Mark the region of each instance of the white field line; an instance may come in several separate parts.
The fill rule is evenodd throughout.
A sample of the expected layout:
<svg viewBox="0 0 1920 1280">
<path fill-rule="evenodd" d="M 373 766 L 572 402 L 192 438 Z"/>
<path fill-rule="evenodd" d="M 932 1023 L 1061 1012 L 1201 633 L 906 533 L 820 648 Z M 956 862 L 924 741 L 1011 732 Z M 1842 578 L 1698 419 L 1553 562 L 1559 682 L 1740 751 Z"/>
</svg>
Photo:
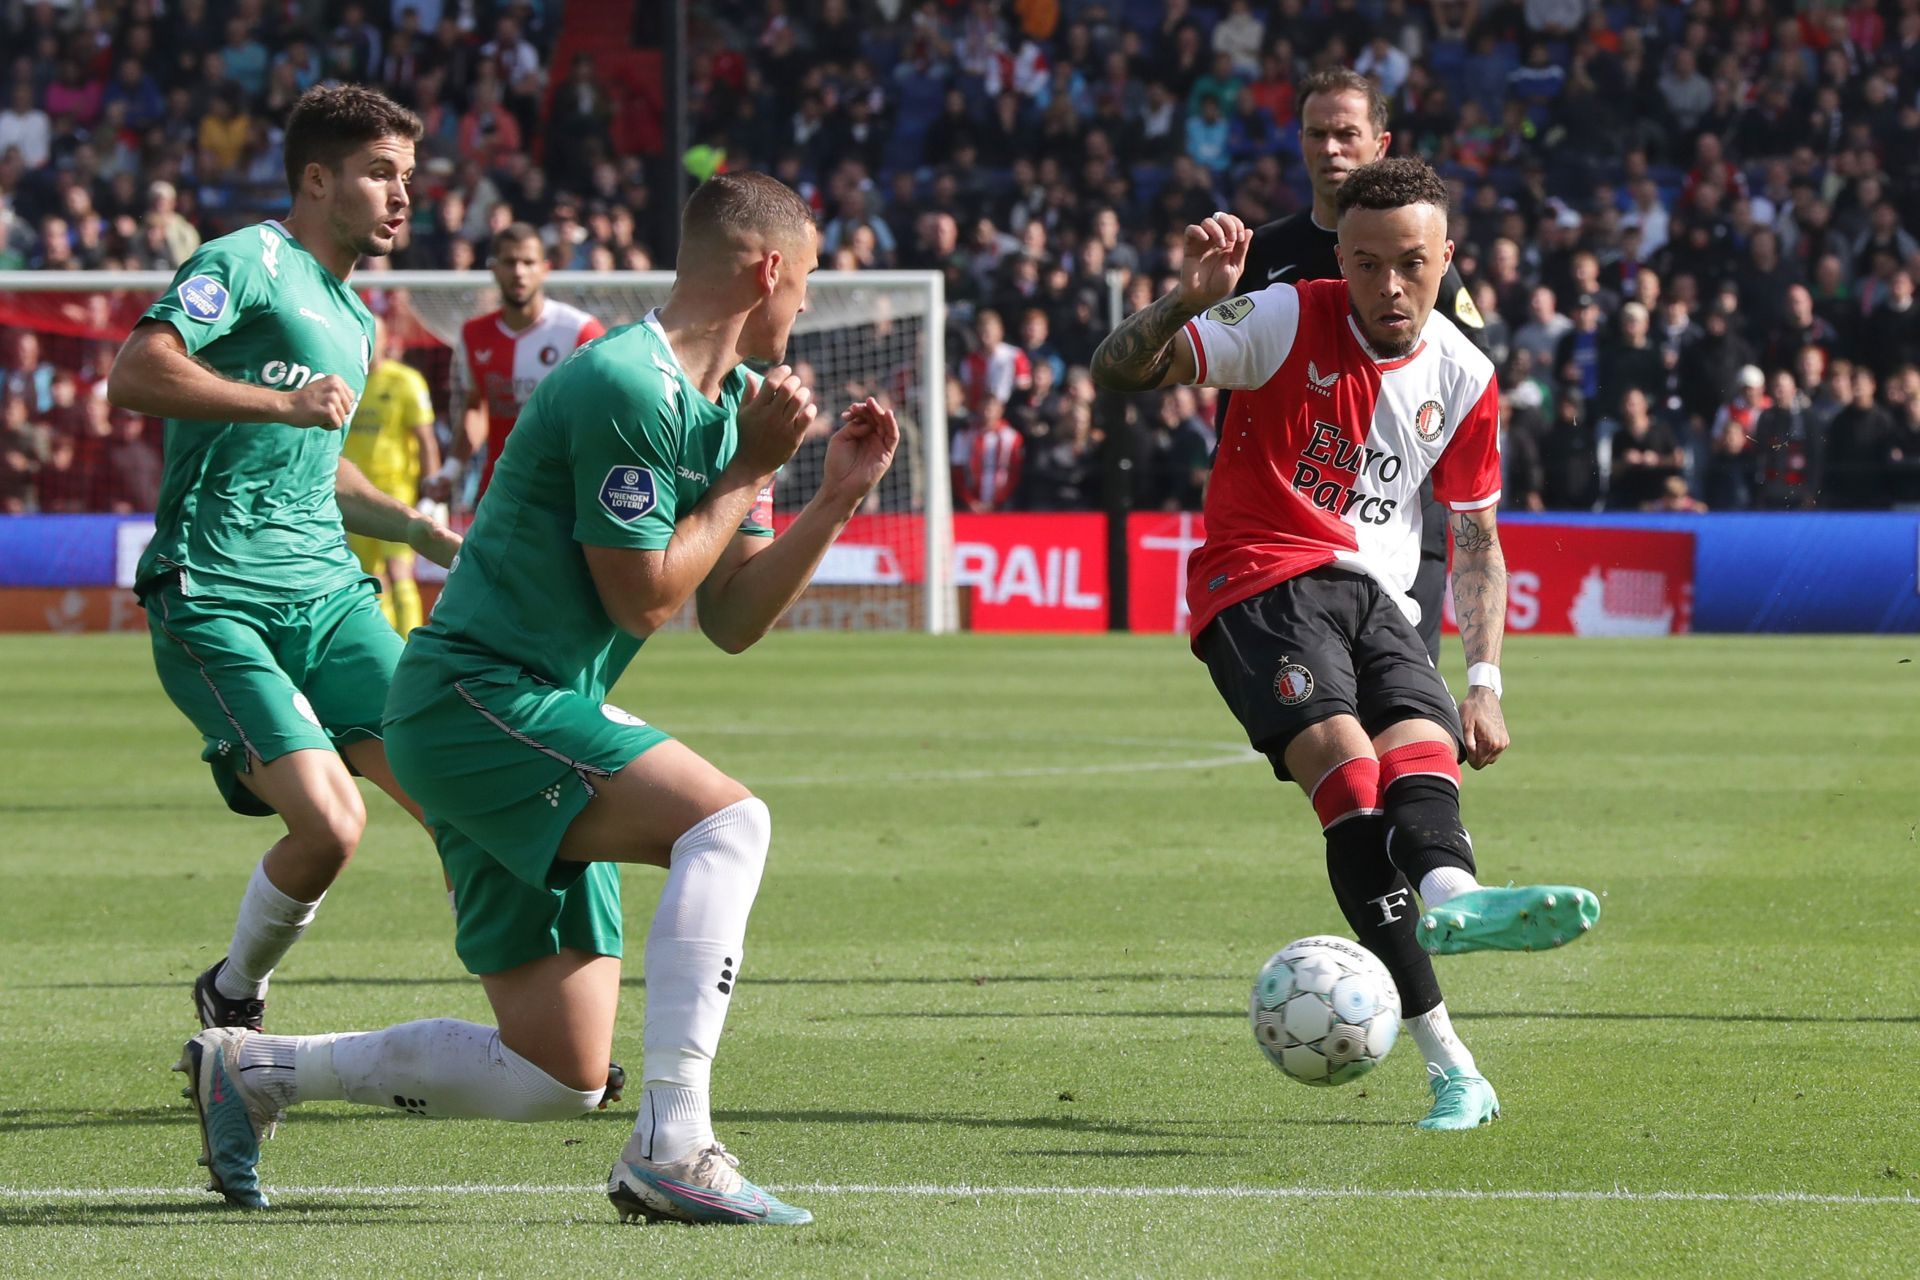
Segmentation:
<svg viewBox="0 0 1920 1280">
<path fill-rule="evenodd" d="M 1071 1198 L 1133 1200 L 1332 1200 L 1488 1202 L 1588 1202 L 1895 1207 L 1920 1209 L 1920 1195 L 1823 1194 L 1797 1191 L 1723 1192 L 1672 1190 L 1537 1190 L 1533 1189 L 1196 1186 L 994 1186 L 987 1185 L 795 1183 L 770 1186 L 766 1189 L 789 1195 L 867 1195 L 924 1198 Z M 605 1190 L 598 1184 L 403 1184 L 358 1186 L 323 1185 L 266 1187 L 271 1195 L 290 1198 L 397 1197 L 415 1195 L 593 1196 Z M 71 1200 L 104 1201 L 144 1201 L 206 1194 L 198 1188 L 174 1186 L 88 1188 L 0 1186 L 0 1201 Z"/>
</svg>

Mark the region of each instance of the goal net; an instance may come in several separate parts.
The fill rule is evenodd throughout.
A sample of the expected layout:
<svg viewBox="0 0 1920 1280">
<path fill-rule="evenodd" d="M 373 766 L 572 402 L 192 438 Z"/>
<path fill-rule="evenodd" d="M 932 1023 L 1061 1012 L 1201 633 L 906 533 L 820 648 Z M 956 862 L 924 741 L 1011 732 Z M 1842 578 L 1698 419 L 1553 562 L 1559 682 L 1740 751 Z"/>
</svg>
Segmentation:
<svg viewBox="0 0 1920 1280">
<path fill-rule="evenodd" d="M 937 272 L 817 272 L 810 281 L 808 309 L 798 319 L 786 354 L 822 407 L 814 430 L 775 482 L 775 528 L 788 523 L 820 487 L 828 439 L 847 403 L 870 395 L 895 410 L 903 438 L 891 470 L 829 553 L 784 625 L 807 629 L 954 630 L 958 614 L 952 571 L 952 521 L 949 483 L 943 286 Z M 0 319 L 38 332 L 48 357 L 76 368 L 99 356 L 103 339 L 116 342 L 171 278 L 157 271 L 86 273 L 0 273 Z M 500 306 L 493 280 L 486 272 L 405 272 L 380 269 L 358 271 L 352 281 L 432 388 L 444 443 L 454 425 L 447 420 L 454 345 L 465 321 Z M 582 308 L 611 329 L 641 319 L 669 296 L 672 273 L 553 272 L 547 279 L 546 295 Z M 436 571 L 423 564 L 422 581 Z"/>
</svg>

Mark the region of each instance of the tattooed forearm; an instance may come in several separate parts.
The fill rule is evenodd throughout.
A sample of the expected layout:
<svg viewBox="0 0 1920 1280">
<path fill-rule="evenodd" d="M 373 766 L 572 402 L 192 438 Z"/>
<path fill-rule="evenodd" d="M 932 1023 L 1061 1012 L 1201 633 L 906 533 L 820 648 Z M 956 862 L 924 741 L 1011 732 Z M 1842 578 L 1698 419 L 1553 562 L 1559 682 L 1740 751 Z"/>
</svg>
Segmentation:
<svg viewBox="0 0 1920 1280">
<path fill-rule="evenodd" d="M 1467 663 L 1498 663 L 1502 645 L 1507 602 L 1507 572 L 1492 510 L 1456 513 L 1452 518 L 1453 556 L 1451 582 L 1456 618 Z"/>
<path fill-rule="evenodd" d="M 1134 392 L 1159 388 L 1174 360 L 1170 342 L 1193 313 L 1181 304 L 1176 292 L 1170 292 L 1127 318 L 1104 339 L 1092 357 L 1091 374 L 1095 384 L 1109 391 Z"/>
</svg>

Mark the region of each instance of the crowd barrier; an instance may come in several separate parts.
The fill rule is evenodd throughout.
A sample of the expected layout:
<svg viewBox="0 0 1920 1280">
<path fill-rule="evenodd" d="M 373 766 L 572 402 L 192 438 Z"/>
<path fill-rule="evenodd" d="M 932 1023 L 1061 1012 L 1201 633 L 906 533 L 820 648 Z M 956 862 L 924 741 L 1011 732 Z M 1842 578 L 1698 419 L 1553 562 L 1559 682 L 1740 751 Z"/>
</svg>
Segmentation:
<svg viewBox="0 0 1920 1280">
<path fill-rule="evenodd" d="M 1517 634 L 1657 635 L 1699 632 L 1920 632 L 1920 512 L 1881 513 L 1507 516 L 1501 524 L 1510 573 L 1509 629 Z M 1004 632 L 1106 630 L 1111 613 L 1108 518 L 1096 513 L 959 515 L 954 521 L 954 574 L 971 630 Z M 0 631 L 144 630 L 144 620 L 127 589 L 153 523 L 145 516 L 66 515 L 0 517 Z M 872 625 L 878 614 L 861 601 L 891 599 L 883 589 L 917 583 L 922 565 L 918 527 L 910 521 L 856 517 L 821 567 L 816 583 L 836 588 L 831 604 L 803 615 L 821 626 Z M 1126 625 L 1136 632 L 1176 632 L 1185 628 L 1186 557 L 1205 535 L 1198 514 L 1139 513 L 1126 518 Z"/>
</svg>

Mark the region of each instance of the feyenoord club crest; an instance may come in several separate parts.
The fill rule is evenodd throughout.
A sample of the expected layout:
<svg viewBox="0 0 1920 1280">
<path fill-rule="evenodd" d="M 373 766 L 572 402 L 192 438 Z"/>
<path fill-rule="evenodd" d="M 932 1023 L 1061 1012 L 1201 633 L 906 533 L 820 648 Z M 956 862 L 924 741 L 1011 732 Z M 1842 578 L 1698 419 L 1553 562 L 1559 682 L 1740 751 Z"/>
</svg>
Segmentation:
<svg viewBox="0 0 1920 1280">
<path fill-rule="evenodd" d="M 1275 696 L 1281 704 L 1290 706 L 1299 704 L 1311 696 L 1314 689 L 1314 679 L 1311 672 L 1303 665 L 1284 659 L 1274 680 Z"/>
<path fill-rule="evenodd" d="M 1439 438 L 1445 426 L 1444 410 L 1438 401 L 1430 400 L 1421 405 L 1415 416 L 1414 427 L 1417 436 L 1422 442 L 1431 443 Z"/>
</svg>

